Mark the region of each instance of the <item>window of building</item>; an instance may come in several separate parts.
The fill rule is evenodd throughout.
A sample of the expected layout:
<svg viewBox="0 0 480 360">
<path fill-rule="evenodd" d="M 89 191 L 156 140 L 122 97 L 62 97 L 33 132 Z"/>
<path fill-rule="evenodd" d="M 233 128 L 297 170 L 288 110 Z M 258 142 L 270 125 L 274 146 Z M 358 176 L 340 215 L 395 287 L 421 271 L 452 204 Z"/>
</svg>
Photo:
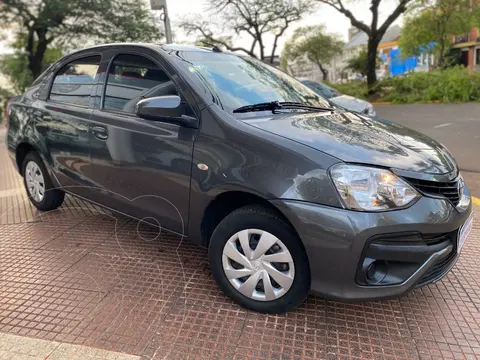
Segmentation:
<svg viewBox="0 0 480 360">
<path fill-rule="evenodd" d="M 475 51 L 475 55 L 476 63 L 474 64 L 479 65 L 480 65 L 480 48 L 477 48 Z"/>
<path fill-rule="evenodd" d="M 66 65 L 56 74 L 51 90 L 49 99 L 81 106 L 88 106 L 97 71 L 100 63 L 101 57 L 98 55 L 75 60 Z"/>
<path fill-rule="evenodd" d="M 107 109 L 133 113 L 136 105 L 141 98 L 148 98 L 157 96 L 174 95 L 179 95 L 172 81 L 166 73 L 152 61 L 142 56 L 125 54 L 116 57 L 110 67 L 108 74 L 107 85 L 105 90 L 104 103 L 104 108 Z"/>
</svg>

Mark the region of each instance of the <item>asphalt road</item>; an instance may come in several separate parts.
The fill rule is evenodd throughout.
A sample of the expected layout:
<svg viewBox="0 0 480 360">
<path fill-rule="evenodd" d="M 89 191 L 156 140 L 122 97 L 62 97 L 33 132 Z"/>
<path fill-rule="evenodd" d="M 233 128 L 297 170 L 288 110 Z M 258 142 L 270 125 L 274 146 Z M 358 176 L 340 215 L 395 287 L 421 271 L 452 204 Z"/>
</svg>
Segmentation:
<svg viewBox="0 0 480 360">
<path fill-rule="evenodd" d="M 468 172 L 475 172 L 480 173 L 480 104 L 472 103 L 467 104 L 426 104 L 404 105 L 379 105 L 375 106 L 378 116 L 398 123 L 421 132 L 435 139 L 445 145 L 452 153 L 457 161 L 461 170 Z"/>
</svg>

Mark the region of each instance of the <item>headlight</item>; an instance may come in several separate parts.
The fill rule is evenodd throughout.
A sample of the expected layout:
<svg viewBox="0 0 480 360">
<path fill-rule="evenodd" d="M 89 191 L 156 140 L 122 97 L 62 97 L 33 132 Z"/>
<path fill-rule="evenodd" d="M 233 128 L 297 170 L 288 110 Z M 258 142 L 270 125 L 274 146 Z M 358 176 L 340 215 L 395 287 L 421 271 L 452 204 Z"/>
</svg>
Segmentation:
<svg viewBox="0 0 480 360">
<path fill-rule="evenodd" d="M 381 169 L 363 166 L 342 164 L 336 166 L 330 171 L 332 179 L 341 197 L 346 208 L 365 211 L 381 211 L 393 209 L 406 206 L 420 196 L 419 193 L 408 184 L 388 170 Z"/>
</svg>

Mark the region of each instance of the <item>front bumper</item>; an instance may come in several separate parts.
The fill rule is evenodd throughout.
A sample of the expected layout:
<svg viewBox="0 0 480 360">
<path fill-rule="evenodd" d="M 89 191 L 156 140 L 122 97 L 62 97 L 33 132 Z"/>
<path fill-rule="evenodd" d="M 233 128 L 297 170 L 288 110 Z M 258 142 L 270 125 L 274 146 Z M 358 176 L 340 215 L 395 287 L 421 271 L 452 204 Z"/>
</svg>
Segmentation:
<svg viewBox="0 0 480 360">
<path fill-rule="evenodd" d="M 423 197 L 408 209 L 375 213 L 359 212 L 329 207 L 293 200 L 278 200 L 272 201 L 288 218 L 297 231 L 305 247 L 310 264 L 312 282 L 311 287 L 312 292 L 329 298 L 344 301 L 375 300 L 399 297 L 415 287 L 438 281 L 453 267 L 458 257 L 456 244 L 458 229 L 466 222 L 472 211 L 472 203 L 461 213 L 446 199 Z M 385 277 L 374 284 L 366 284 L 364 275 L 370 258 L 376 259 L 380 258 L 388 265 Z M 388 269 L 395 269 L 392 276 L 387 279 Z M 411 265 L 405 267 L 403 261 Z M 430 239 L 436 240 L 429 243 Z"/>
</svg>

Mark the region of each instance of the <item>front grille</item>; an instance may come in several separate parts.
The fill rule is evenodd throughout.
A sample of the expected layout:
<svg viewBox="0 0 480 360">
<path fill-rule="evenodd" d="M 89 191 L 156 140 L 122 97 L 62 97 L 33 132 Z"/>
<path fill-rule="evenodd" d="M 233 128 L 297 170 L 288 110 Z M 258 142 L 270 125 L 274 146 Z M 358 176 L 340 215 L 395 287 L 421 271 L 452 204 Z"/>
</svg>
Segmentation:
<svg viewBox="0 0 480 360">
<path fill-rule="evenodd" d="M 460 200 L 459 185 L 459 178 L 452 181 L 446 182 L 438 182 L 432 181 L 422 180 L 411 178 L 405 178 L 411 185 L 415 187 L 418 191 L 427 195 L 440 196 L 446 197 L 454 206 L 458 205 Z"/>
<path fill-rule="evenodd" d="M 457 258 L 457 252 L 456 239 L 453 239 L 453 248 L 451 252 L 445 257 L 437 261 L 424 275 L 417 284 L 417 288 L 418 287 L 425 285 L 438 280 L 444 276 L 450 269 L 453 265 Z"/>
</svg>

